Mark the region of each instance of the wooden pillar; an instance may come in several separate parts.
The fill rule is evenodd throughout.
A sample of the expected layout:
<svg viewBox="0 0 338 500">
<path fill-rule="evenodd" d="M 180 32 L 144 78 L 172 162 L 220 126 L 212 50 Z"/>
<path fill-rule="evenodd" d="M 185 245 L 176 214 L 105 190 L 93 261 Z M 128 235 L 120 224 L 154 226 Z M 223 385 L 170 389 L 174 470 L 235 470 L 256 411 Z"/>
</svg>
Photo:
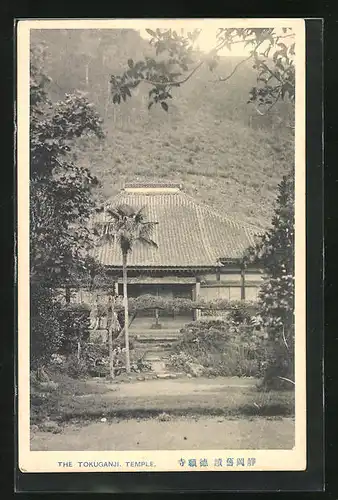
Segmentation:
<svg viewBox="0 0 338 500">
<path fill-rule="evenodd" d="M 66 285 L 65 290 L 65 296 L 66 304 L 70 304 L 71 300 L 71 293 L 70 286 L 68 285 Z"/>
<path fill-rule="evenodd" d="M 245 300 L 245 264 L 243 263 L 241 267 L 241 300 Z"/>
<path fill-rule="evenodd" d="M 159 328 L 159 310 L 157 307 L 155 310 L 155 327 L 158 328 Z M 159 297 L 159 286 L 156 286 L 156 296 Z"/>
<path fill-rule="evenodd" d="M 115 281 L 114 284 L 114 292 L 115 296 L 118 296 L 118 281 Z"/>
<path fill-rule="evenodd" d="M 197 280 L 195 286 L 195 301 L 198 301 L 200 294 L 200 282 L 201 281 Z M 197 321 L 201 318 L 201 313 L 200 309 L 195 309 L 194 319 Z"/>
</svg>

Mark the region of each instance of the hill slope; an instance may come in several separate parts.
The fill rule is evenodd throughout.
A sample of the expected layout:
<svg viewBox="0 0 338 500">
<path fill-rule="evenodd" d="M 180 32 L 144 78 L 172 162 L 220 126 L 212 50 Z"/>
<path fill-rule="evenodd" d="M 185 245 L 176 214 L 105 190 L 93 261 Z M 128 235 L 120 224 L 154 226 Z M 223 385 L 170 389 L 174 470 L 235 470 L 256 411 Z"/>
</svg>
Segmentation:
<svg viewBox="0 0 338 500">
<path fill-rule="evenodd" d="M 110 74 L 120 72 L 125 68 L 127 58 L 140 59 L 145 54 L 151 54 L 151 47 L 133 30 L 103 30 L 96 32 L 77 30 L 48 30 L 35 33 L 32 37 L 32 45 L 44 42 L 46 46 L 45 69 L 53 81 L 50 90 L 53 99 L 63 98 L 64 93 L 77 89 L 88 90 L 89 98 L 95 103 L 104 119 L 107 140 L 102 144 L 92 141 L 81 141 L 76 149 L 77 160 L 83 165 L 89 166 L 102 182 L 101 191 L 104 198 L 109 198 L 118 192 L 126 181 L 163 180 L 180 181 L 188 193 L 233 217 L 263 227 L 270 223 L 276 187 L 282 176 L 293 164 L 293 136 L 283 125 L 290 115 L 290 110 L 286 104 L 280 104 L 268 117 L 259 117 L 247 102 L 249 89 L 255 84 L 255 74 L 249 63 L 243 65 L 227 83 L 214 83 L 217 76 L 203 68 L 181 88 L 177 89 L 168 113 L 160 109 L 147 110 L 148 88 L 140 88 L 134 98 L 118 106 L 114 106 L 110 99 L 108 82 Z M 236 58 L 222 58 L 216 73 L 224 76 L 230 73 L 237 62 Z"/>
</svg>

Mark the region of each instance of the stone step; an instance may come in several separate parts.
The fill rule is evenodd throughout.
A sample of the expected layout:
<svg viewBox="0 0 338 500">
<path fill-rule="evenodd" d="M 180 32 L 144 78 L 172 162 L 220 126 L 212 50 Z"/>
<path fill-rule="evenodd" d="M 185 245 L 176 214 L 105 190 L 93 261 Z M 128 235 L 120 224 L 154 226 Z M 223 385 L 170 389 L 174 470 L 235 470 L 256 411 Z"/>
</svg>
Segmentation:
<svg viewBox="0 0 338 500">
<path fill-rule="evenodd" d="M 174 328 L 175 329 L 150 329 L 134 328 L 136 329 L 131 329 L 129 330 L 130 334 L 137 335 L 150 335 L 148 336 L 155 335 L 160 335 L 158 336 L 165 335 L 171 335 L 171 334 L 179 336 L 181 335 L 179 330 Z"/>
<path fill-rule="evenodd" d="M 141 334 L 137 335 L 134 335 L 130 337 L 135 341 L 142 342 L 142 343 L 153 342 L 174 342 L 178 340 L 179 340 L 179 336 L 171 334 L 172 335 L 146 335 Z"/>
<path fill-rule="evenodd" d="M 143 359 L 146 361 L 150 362 L 153 361 L 164 361 L 168 359 L 169 359 L 170 353 L 158 352 L 160 353 L 147 353 Z"/>
<path fill-rule="evenodd" d="M 180 334 L 176 332 L 160 332 L 162 333 L 156 332 L 157 333 L 151 332 L 152 333 L 146 332 L 133 332 L 132 331 L 131 336 L 141 338 L 180 338 Z"/>
<path fill-rule="evenodd" d="M 170 344 L 168 341 L 161 343 L 157 341 L 153 343 L 149 341 L 150 342 L 140 342 L 136 341 L 138 342 L 133 342 L 134 345 L 141 349 L 150 350 L 154 349 L 157 350 L 163 349 L 166 350 L 170 350 L 173 348 L 174 344 Z"/>
<path fill-rule="evenodd" d="M 171 344 L 164 344 L 158 343 L 160 344 L 156 344 L 148 345 L 146 352 L 171 352 L 173 351 L 172 346 Z M 141 345 L 137 343 L 135 344 L 134 344 L 136 348 L 141 348 Z"/>
</svg>

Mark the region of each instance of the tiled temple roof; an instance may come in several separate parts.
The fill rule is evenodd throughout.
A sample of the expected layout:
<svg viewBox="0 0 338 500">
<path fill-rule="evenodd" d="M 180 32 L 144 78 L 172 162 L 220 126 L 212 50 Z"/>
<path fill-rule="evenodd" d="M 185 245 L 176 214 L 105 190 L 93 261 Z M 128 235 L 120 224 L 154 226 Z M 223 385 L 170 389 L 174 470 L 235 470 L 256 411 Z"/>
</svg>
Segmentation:
<svg viewBox="0 0 338 500">
<path fill-rule="evenodd" d="M 133 267 L 163 267 L 178 268 L 201 267 L 216 267 L 219 263 L 219 258 L 236 259 L 240 258 L 248 247 L 253 244 L 255 235 L 259 234 L 259 229 L 234 220 L 218 213 L 207 206 L 197 202 L 191 197 L 183 192 L 179 184 L 165 183 L 157 183 L 141 184 L 131 183 L 126 185 L 124 190 L 114 198 L 110 205 L 115 206 L 126 204 L 138 209 L 144 206 L 144 213 L 149 221 L 159 222 L 155 225 L 152 238 L 158 245 L 158 249 L 136 243 L 128 259 L 128 266 Z M 101 264 L 114 267 L 118 267 L 122 265 L 121 251 L 117 242 L 103 244 L 95 250 L 95 254 Z M 104 213 L 96 215 L 95 222 L 104 222 Z"/>
</svg>

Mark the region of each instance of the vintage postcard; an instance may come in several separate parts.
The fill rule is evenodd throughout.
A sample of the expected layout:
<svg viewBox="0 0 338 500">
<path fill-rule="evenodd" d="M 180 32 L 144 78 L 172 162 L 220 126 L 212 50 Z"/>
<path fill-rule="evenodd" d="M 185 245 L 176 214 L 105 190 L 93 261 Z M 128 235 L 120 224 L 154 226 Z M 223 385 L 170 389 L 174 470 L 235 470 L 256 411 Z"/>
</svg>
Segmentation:
<svg viewBox="0 0 338 500">
<path fill-rule="evenodd" d="M 306 470 L 306 408 L 305 95 L 305 22 L 301 19 L 254 19 L 20 20 L 17 26 L 18 315 L 18 459 L 20 472 L 299 471 Z"/>
</svg>

